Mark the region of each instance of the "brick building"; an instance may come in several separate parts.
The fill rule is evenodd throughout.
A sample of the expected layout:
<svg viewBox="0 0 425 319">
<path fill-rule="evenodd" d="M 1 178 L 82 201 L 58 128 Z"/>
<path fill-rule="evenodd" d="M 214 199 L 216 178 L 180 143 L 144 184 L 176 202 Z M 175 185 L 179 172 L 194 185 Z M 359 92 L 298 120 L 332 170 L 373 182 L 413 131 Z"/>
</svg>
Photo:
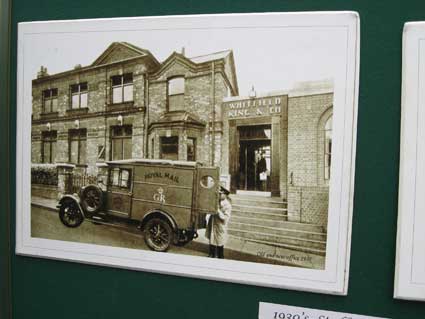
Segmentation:
<svg viewBox="0 0 425 319">
<path fill-rule="evenodd" d="M 159 62 L 149 51 L 124 42 L 114 42 L 90 65 L 52 75 L 43 67 L 32 84 L 33 105 L 32 122 L 32 163 L 74 163 L 79 170 L 91 175 L 96 175 L 96 164 L 108 160 L 131 158 L 158 158 L 199 161 L 207 165 L 217 165 L 221 167 L 222 182 L 227 184 L 233 193 L 269 196 L 285 203 L 285 220 L 308 223 L 326 227 L 331 153 L 333 88 L 329 82 L 305 83 L 288 91 L 257 95 L 253 89 L 247 97 L 239 96 L 233 53 L 229 50 L 190 58 L 181 53 L 173 52 L 164 62 Z"/>
<path fill-rule="evenodd" d="M 195 160 L 208 164 L 218 164 L 220 160 L 221 137 L 221 103 L 224 97 L 238 94 L 238 88 L 232 50 L 191 58 L 175 52 L 161 64 L 154 56 L 148 51 L 123 42 L 111 44 L 91 65 L 85 67 L 77 66 L 72 70 L 48 76 L 46 69 L 42 67 L 32 86 L 33 103 L 32 124 L 32 163 L 64 162 L 76 164 L 77 168 L 91 174 L 96 174 L 96 163 L 107 160 L 148 157 L 187 160 Z"/>
</svg>

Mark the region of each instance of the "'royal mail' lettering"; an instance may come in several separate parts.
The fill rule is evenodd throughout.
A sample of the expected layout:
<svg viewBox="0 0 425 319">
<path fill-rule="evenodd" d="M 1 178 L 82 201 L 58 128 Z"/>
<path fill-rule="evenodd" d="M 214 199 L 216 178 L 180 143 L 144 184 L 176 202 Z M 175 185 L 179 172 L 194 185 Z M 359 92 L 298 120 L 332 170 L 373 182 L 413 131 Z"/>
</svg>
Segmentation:
<svg viewBox="0 0 425 319">
<path fill-rule="evenodd" d="M 175 175 L 171 174 L 167 172 L 163 174 L 161 173 L 163 172 L 150 172 L 145 174 L 145 180 L 149 179 L 160 178 L 165 178 L 174 181 L 175 183 L 179 183 L 179 177 Z"/>
</svg>

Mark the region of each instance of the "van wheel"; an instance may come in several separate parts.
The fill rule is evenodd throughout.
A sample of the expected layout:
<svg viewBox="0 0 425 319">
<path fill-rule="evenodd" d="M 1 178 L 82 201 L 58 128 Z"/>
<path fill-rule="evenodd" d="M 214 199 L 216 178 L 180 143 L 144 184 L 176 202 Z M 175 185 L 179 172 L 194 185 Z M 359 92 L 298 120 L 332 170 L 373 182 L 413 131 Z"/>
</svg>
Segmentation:
<svg viewBox="0 0 425 319">
<path fill-rule="evenodd" d="M 71 200 L 66 200 L 61 204 L 59 212 L 59 216 L 62 223 L 66 226 L 72 228 L 78 227 L 83 221 L 84 217 L 80 209 L 75 201 Z"/>
<path fill-rule="evenodd" d="M 168 222 L 162 219 L 158 218 L 151 218 L 146 224 L 143 230 L 144 234 L 144 239 L 149 248 L 155 251 L 164 252 L 168 250 L 172 242 L 173 238 L 173 231 L 171 227 Z"/>
<path fill-rule="evenodd" d="M 98 186 L 94 185 L 90 185 L 86 187 L 85 187 L 81 195 L 81 204 L 83 208 L 86 212 L 90 214 L 94 214 L 98 212 L 102 206 L 103 204 L 103 195 L 102 191 Z"/>
</svg>

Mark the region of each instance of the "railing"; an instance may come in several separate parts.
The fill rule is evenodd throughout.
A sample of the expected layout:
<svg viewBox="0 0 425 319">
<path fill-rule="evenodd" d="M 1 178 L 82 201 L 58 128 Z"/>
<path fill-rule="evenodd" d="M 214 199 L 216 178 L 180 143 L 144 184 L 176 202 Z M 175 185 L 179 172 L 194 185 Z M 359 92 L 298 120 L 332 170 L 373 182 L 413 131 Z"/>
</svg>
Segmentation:
<svg viewBox="0 0 425 319">
<path fill-rule="evenodd" d="M 65 182 L 65 192 L 69 194 L 78 193 L 82 187 L 92 184 L 97 184 L 97 177 L 92 175 L 67 173 L 66 175 Z"/>
</svg>

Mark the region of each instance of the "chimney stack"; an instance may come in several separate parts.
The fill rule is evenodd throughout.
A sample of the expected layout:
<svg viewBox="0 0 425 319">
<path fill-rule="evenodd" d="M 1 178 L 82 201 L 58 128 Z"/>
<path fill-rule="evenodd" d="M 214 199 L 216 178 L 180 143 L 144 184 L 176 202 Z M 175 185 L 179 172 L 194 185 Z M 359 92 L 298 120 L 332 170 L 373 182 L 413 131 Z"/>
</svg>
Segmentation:
<svg viewBox="0 0 425 319">
<path fill-rule="evenodd" d="M 185 49 L 184 45 L 181 49 L 181 53 L 184 57 L 185 55 Z"/>
<path fill-rule="evenodd" d="M 47 71 L 47 68 L 43 66 L 41 66 L 40 70 L 37 74 L 37 78 L 41 78 L 49 75 Z"/>
<path fill-rule="evenodd" d="M 252 98 L 256 98 L 256 92 L 253 85 L 252 86 L 251 91 L 249 93 L 249 97 Z"/>
</svg>

